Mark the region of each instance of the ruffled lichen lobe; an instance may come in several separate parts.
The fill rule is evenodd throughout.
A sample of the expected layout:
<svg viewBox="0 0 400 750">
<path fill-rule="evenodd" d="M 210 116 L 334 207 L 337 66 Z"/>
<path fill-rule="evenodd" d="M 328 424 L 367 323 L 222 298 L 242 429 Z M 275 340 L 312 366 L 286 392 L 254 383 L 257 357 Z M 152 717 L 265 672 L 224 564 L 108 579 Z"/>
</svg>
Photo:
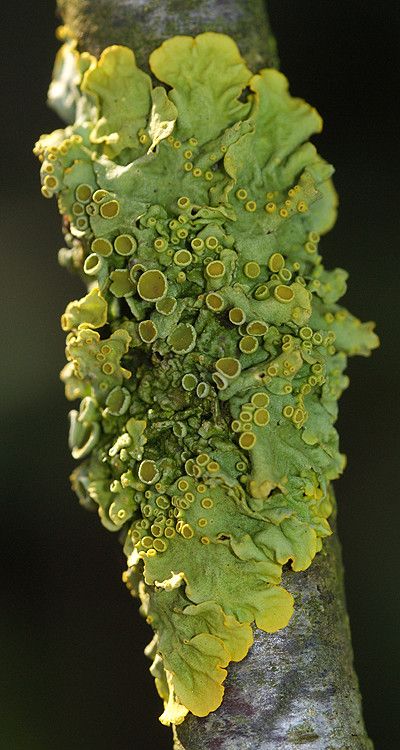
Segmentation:
<svg viewBox="0 0 400 750">
<path fill-rule="evenodd" d="M 163 723 L 180 723 L 188 711 L 202 717 L 220 706 L 228 662 L 243 660 L 252 642 L 252 623 L 269 633 L 286 626 L 293 612 L 293 596 L 281 586 L 282 567 L 289 563 L 294 571 L 306 570 L 330 533 L 330 484 L 345 467 L 336 432 L 337 402 L 348 381 L 344 373 L 348 355 L 367 355 L 378 343 L 371 323 L 363 324 L 337 302 L 346 291 L 346 271 L 325 269 L 319 251 L 320 238 L 336 221 L 336 195 L 331 181 L 332 167 L 320 157 L 308 139 L 323 127 L 318 113 L 305 102 L 290 95 L 285 77 L 271 68 L 252 75 L 232 38 L 214 33 L 170 38 L 151 54 L 149 64 L 158 86 L 136 65 L 134 51 L 117 45 L 107 48 L 98 59 L 79 51 L 64 30 L 65 42 L 59 54 L 50 91 L 50 102 L 72 124 L 40 139 L 35 150 L 41 161 L 42 194 L 56 197 L 64 222 L 65 246 L 60 252 L 60 263 L 79 273 L 88 286 L 87 295 L 68 304 L 62 319 L 68 362 L 62 372 L 67 398 L 81 402 L 71 413 L 70 444 L 73 456 L 81 461 L 71 479 L 82 505 L 97 509 L 103 525 L 121 534 L 129 564 L 123 580 L 142 600 L 142 611 L 156 633 L 148 651 L 157 688 L 164 701 Z"/>
</svg>

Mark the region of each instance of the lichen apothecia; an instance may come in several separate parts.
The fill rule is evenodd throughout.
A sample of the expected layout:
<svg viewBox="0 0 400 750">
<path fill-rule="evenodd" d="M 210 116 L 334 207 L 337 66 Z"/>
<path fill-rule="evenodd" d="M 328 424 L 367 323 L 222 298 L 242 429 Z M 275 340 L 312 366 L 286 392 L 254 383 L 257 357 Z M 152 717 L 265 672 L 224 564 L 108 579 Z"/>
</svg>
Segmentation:
<svg viewBox="0 0 400 750">
<path fill-rule="evenodd" d="M 338 303 L 347 288 L 344 269 L 325 270 L 319 250 L 319 239 L 336 221 L 336 195 L 331 181 L 332 167 L 321 158 L 308 138 L 321 130 L 321 119 L 313 107 L 289 94 L 285 76 L 269 68 L 252 75 L 232 38 L 214 33 L 170 38 L 151 54 L 149 64 L 157 86 L 136 64 L 133 50 L 118 45 L 106 49 L 98 59 L 80 52 L 64 27 L 49 100 L 71 124 L 39 139 L 35 151 L 41 162 L 42 194 L 56 197 L 64 222 L 65 245 L 58 256 L 62 265 L 78 273 L 87 284 L 88 294 L 68 305 L 62 317 L 68 363 L 62 372 L 67 398 L 81 402 L 71 413 L 70 444 L 73 456 L 81 462 L 71 478 L 82 505 L 96 509 L 105 528 L 119 532 L 129 564 L 124 579 L 129 589 L 142 600 L 142 612 L 156 633 L 146 653 L 154 660 L 151 669 L 164 704 L 163 723 L 181 723 L 188 711 L 202 717 L 220 706 L 228 662 L 244 658 L 252 642 L 252 623 L 270 633 L 286 626 L 293 612 L 293 596 L 281 586 L 282 566 L 289 563 L 294 572 L 307 569 L 331 529 L 328 521 L 332 508 L 329 485 L 344 469 L 336 431 L 337 401 L 349 381 L 344 374 L 348 354 L 368 355 L 378 342 L 371 323 L 363 324 Z"/>
</svg>

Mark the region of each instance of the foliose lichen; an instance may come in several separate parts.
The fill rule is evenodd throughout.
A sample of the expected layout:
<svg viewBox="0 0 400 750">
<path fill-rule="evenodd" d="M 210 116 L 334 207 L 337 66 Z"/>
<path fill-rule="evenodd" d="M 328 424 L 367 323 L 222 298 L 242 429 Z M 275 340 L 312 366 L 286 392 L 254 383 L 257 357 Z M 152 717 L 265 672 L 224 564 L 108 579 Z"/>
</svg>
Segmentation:
<svg viewBox="0 0 400 750">
<path fill-rule="evenodd" d="M 202 717 L 220 706 L 228 662 L 244 658 L 252 642 L 252 623 L 270 633 L 286 626 L 293 612 L 293 598 L 280 584 L 283 564 L 298 572 L 308 567 L 330 531 L 330 484 L 344 469 L 335 428 L 338 398 L 349 382 L 344 373 L 348 354 L 368 355 L 378 342 L 371 323 L 363 324 L 337 302 L 346 290 L 346 271 L 325 269 L 318 249 L 320 237 L 336 220 L 336 196 L 331 180 L 332 170 L 307 139 L 322 128 L 321 118 L 311 106 L 289 94 L 286 77 L 271 68 L 252 75 L 231 38 L 215 33 L 170 38 L 150 55 L 150 68 L 159 85 L 136 66 L 133 50 L 116 45 L 106 49 L 98 60 L 86 53 L 80 54 L 64 28 L 64 44 L 58 56 L 50 92 L 51 104 L 73 124 L 41 137 L 34 149 L 41 162 L 42 194 L 56 197 L 64 222 L 65 247 L 60 251 L 60 263 L 82 275 L 89 293 L 68 305 L 62 319 L 68 362 L 62 372 L 67 398 L 81 402 L 70 414 L 70 448 L 80 462 L 71 479 L 82 505 L 96 509 L 106 529 L 120 532 L 129 564 L 123 580 L 142 600 L 142 611 L 156 633 L 147 651 L 153 662 L 151 670 L 165 705 L 162 723 L 181 723 L 188 711 Z"/>
</svg>

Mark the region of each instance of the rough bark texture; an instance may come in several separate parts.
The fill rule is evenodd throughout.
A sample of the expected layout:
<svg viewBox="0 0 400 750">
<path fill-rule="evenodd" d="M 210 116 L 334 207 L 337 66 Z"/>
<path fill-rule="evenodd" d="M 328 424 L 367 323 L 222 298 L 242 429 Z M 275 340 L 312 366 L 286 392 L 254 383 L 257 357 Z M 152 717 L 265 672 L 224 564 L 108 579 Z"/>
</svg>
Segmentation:
<svg viewBox="0 0 400 750">
<path fill-rule="evenodd" d="M 299 747 L 314 750 L 373 750 L 365 731 L 357 679 L 354 671 L 350 632 L 344 594 L 342 562 L 338 537 L 334 533 L 309 569 L 303 573 L 285 572 L 283 583 L 294 595 L 296 603 L 295 613 L 288 627 L 272 636 L 256 629 L 254 645 L 241 663 L 230 665 L 224 701 L 219 709 L 205 718 L 188 717 L 175 733 L 175 750 L 294 750 Z M 148 53 L 165 39 L 176 34 L 194 34 L 209 30 L 227 33 L 236 40 L 249 66 L 255 70 L 261 66 L 277 66 L 276 46 L 262 0 L 129 0 L 57 0 L 61 15 L 79 40 L 80 47 L 98 55 L 106 45 L 118 43 L 133 47 L 141 67 L 147 67 Z"/>
<path fill-rule="evenodd" d="M 138 63 L 143 68 L 148 70 L 148 54 L 164 40 L 177 34 L 195 35 L 205 31 L 225 32 L 235 39 L 250 68 L 254 70 L 264 66 L 276 66 L 277 61 L 275 40 L 272 35 L 263 0 L 252 0 L 248 3 L 240 0 L 63 0 L 58 0 L 58 6 L 65 23 L 70 27 L 79 41 L 81 48 L 98 56 L 102 49 L 111 44 L 124 44 L 134 49 Z"/>
<path fill-rule="evenodd" d="M 373 746 L 366 734 L 362 718 L 360 695 L 354 670 L 349 623 L 345 602 L 341 553 L 338 537 L 336 532 L 325 544 L 309 569 L 302 573 L 285 572 L 282 584 L 295 596 L 295 612 L 289 626 L 271 636 L 256 629 L 254 645 L 242 663 L 230 664 L 224 700 L 220 708 L 204 720 L 190 715 L 177 730 L 176 749 L 193 750 L 293 750 L 300 748 L 315 750 L 371 750 Z"/>
</svg>

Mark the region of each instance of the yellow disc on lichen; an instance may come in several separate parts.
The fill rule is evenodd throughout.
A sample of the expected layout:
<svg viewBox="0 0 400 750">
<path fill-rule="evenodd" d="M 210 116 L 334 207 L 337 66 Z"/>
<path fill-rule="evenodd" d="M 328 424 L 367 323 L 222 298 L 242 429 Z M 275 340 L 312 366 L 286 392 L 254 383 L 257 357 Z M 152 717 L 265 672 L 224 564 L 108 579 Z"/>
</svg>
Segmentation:
<svg viewBox="0 0 400 750">
<path fill-rule="evenodd" d="M 156 463 L 152 460 L 144 460 L 139 464 L 138 475 L 140 480 L 146 484 L 153 484 L 159 479 L 160 475 Z"/>
<path fill-rule="evenodd" d="M 92 189 L 90 185 L 82 183 L 82 184 L 78 185 L 75 191 L 75 196 L 77 200 L 83 203 L 86 203 L 90 201 L 92 194 Z"/>
<path fill-rule="evenodd" d="M 261 270 L 259 264 L 255 261 L 250 261 L 245 264 L 244 269 L 244 273 L 247 277 L 252 279 L 257 278 L 260 274 Z"/>
<path fill-rule="evenodd" d="M 240 340 L 239 345 L 240 350 L 247 355 L 256 351 L 258 347 L 258 341 L 255 337 L 250 335 L 246 335 Z"/>
<path fill-rule="evenodd" d="M 203 239 L 199 237 L 195 237 L 191 242 L 191 246 L 195 252 L 201 252 L 204 248 L 205 243 Z"/>
<path fill-rule="evenodd" d="M 154 241 L 153 245 L 156 251 L 160 253 L 165 251 L 168 247 L 168 243 L 165 238 L 161 237 L 157 237 Z"/>
<path fill-rule="evenodd" d="M 286 285 L 277 285 L 274 290 L 274 295 L 276 299 L 280 302 L 286 303 L 291 302 L 294 298 L 294 293 L 292 288 Z"/>
<path fill-rule="evenodd" d="M 163 552 L 167 549 L 168 543 L 164 540 L 159 538 L 155 538 L 153 544 L 154 549 L 158 551 L 159 552 Z"/>
<path fill-rule="evenodd" d="M 304 326 L 300 329 L 299 333 L 301 338 L 305 340 L 309 340 L 312 338 L 313 332 L 312 328 L 308 326 Z"/>
<path fill-rule="evenodd" d="M 293 406 L 289 405 L 286 405 L 283 409 L 283 414 L 286 418 L 290 418 L 293 416 L 294 410 Z"/>
<path fill-rule="evenodd" d="M 103 257 L 107 257 L 111 255 L 113 251 L 113 245 L 107 238 L 99 237 L 94 239 L 91 245 L 91 250 L 98 255 Z"/>
<path fill-rule="evenodd" d="M 176 308 L 177 302 L 176 298 L 172 297 L 164 297 L 164 298 L 156 302 L 156 308 L 158 312 L 166 316 L 172 314 Z"/>
<path fill-rule="evenodd" d="M 206 247 L 213 250 L 217 248 L 218 244 L 218 240 L 214 235 L 210 235 L 210 236 L 206 238 L 205 243 Z"/>
<path fill-rule="evenodd" d="M 196 391 L 196 395 L 200 398 L 204 398 L 208 396 L 210 392 L 210 386 L 207 382 L 201 381 L 197 386 Z"/>
<path fill-rule="evenodd" d="M 235 325 L 240 325 L 244 323 L 246 319 L 246 317 L 245 313 L 243 309 L 239 307 L 233 307 L 229 312 L 229 320 Z"/>
<path fill-rule="evenodd" d="M 204 453 L 200 453 L 196 458 L 196 462 L 197 462 L 199 466 L 204 466 L 208 463 L 210 458 L 208 454 Z"/>
<path fill-rule="evenodd" d="M 84 272 L 88 275 L 97 275 L 105 261 L 98 257 L 98 255 L 92 252 L 85 260 L 83 268 Z"/>
<path fill-rule="evenodd" d="M 106 405 L 108 412 L 116 416 L 124 414 L 127 410 L 131 401 L 131 397 L 129 391 L 125 388 L 118 386 L 111 390 L 107 397 L 106 401 Z"/>
<path fill-rule="evenodd" d="M 240 435 L 239 440 L 239 444 L 242 449 L 247 450 L 251 450 L 254 446 L 256 442 L 256 437 L 254 433 L 252 432 L 245 432 Z"/>
<path fill-rule="evenodd" d="M 255 407 L 260 408 L 266 407 L 269 404 L 270 400 L 269 395 L 266 393 L 261 391 L 253 394 L 251 398 L 251 402 Z"/>
<path fill-rule="evenodd" d="M 128 234 L 122 234 L 118 235 L 114 241 L 114 247 L 117 253 L 122 256 L 127 256 L 133 253 L 137 246 L 137 242 L 135 238 Z"/>
<path fill-rule="evenodd" d="M 308 241 L 305 245 L 305 249 L 307 253 L 312 254 L 313 254 L 317 251 L 317 247 L 315 243 Z"/>
<path fill-rule="evenodd" d="M 253 421 L 252 420 L 252 415 L 251 411 L 244 409 L 240 412 L 240 421 L 244 423 Z"/>
<path fill-rule="evenodd" d="M 157 337 L 158 333 L 157 328 L 153 321 L 149 320 L 140 321 L 138 329 L 140 337 L 145 343 L 151 343 L 155 341 Z"/>
<path fill-rule="evenodd" d="M 303 409 L 297 407 L 294 411 L 293 416 L 293 420 L 295 424 L 299 424 L 303 421 L 305 417 L 305 413 Z"/>
<path fill-rule="evenodd" d="M 55 190 L 58 186 L 59 183 L 57 178 L 53 175 L 47 175 L 44 180 L 44 185 L 51 190 Z"/>
<path fill-rule="evenodd" d="M 183 249 L 177 251 L 174 255 L 173 259 L 175 264 L 181 267 L 185 267 L 191 264 L 193 257 L 190 251 L 186 250 L 187 249 Z"/>
<path fill-rule="evenodd" d="M 298 212 L 302 213 L 308 211 L 308 206 L 306 202 L 305 201 L 301 201 L 297 204 L 297 208 Z"/>
<path fill-rule="evenodd" d="M 206 269 L 206 274 L 211 278 L 215 279 L 223 277 L 225 273 L 225 266 L 223 262 L 219 261 L 212 261 L 207 264 Z"/>
<path fill-rule="evenodd" d="M 181 383 L 184 390 L 188 391 L 192 391 L 196 388 L 198 381 L 196 376 L 192 373 L 186 373 L 182 378 Z"/>
<path fill-rule="evenodd" d="M 104 203 L 100 205 L 100 213 L 103 218 L 107 219 L 111 219 L 115 217 L 119 214 L 120 207 L 118 202 L 114 199 Z"/>
<path fill-rule="evenodd" d="M 248 194 L 246 190 L 242 188 L 239 188 L 236 192 L 236 194 L 235 194 L 238 199 L 242 201 L 246 199 Z"/>
<path fill-rule="evenodd" d="M 252 336 L 261 336 L 265 335 L 268 331 L 269 327 L 264 321 L 259 320 L 256 320 L 249 322 L 246 328 L 247 333 Z"/>
<path fill-rule="evenodd" d="M 97 189 L 93 194 L 92 198 L 94 202 L 99 204 L 100 203 L 104 200 L 110 195 L 108 191 L 101 189 Z"/>
<path fill-rule="evenodd" d="M 76 227 L 81 231 L 84 231 L 88 226 L 88 221 L 86 217 L 78 217 L 75 222 Z"/>
<path fill-rule="evenodd" d="M 267 285 L 263 284 L 260 284 L 256 289 L 254 293 L 254 297 L 259 300 L 261 300 L 266 299 L 269 295 L 269 289 Z"/>
<path fill-rule="evenodd" d="M 138 293 L 143 300 L 155 302 L 161 300 L 166 295 L 168 286 L 167 280 L 163 273 L 157 269 L 152 269 L 147 271 L 146 271 L 140 276 L 137 287 Z"/>
<path fill-rule="evenodd" d="M 74 216 L 79 216 L 83 214 L 84 212 L 84 208 L 82 204 L 77 202 L 74 202 L 72 206 L 72 212 Z"/>
<path fill-rule="evenodd" d="M 292 273 L 289 269 L 284 267 L 279 272 L 279 276 L 282 280 L 286 282 L 290 281 L 292 277 Z"/>
<path fill-rule="evenodd" d="M 189 207 L 190 205 L 190 199 L 186 196 L 182 196 L 177 200 L 177 204 L 179 208 L 184 209 Z"/>
<path fill-rule="evenodd" d="M 282 254 L 278 252 L 273 254 L 272 254 L 268 262 L 268 266 L 271 271 L 275 273 L 280 271 L 283 268 L 284 264 L 284 258 Z"/>
<path fill-rule="evenodd" d="M 270 419 L 270 415 L 267 409 L 263 408 L 259 408 L 255 411 L 253 419 L 256 425 L 261 427 L 265 426 L 269 423 Z"/>
<path fill-rule="evenodd" d="M 207 307 L 214 312 L 221 312 L 224 306 L 224 302 L 222 296 L 217 293 L 210 293 L 206 296 L 205 300 Z"/>
<path fill-rule="evenodd" d="M 228 387 L 227 386 L 228 381 L 221 373 L 215 372 L 212 374 L 212 378 L 214 382 L 219 390 L 224 390 Z"/>
<path fill-rule="evenodd" d="M 194 532 L 190 524 L 183 524 L 180 531 L 181 535 L 186 539 L 189 539 L 193 537 L 194 533 Z"/>
<path fill-rule="evenodd" d="M 234 379 L 240 374 L 241 370 L 241 365 L 239 360 L 235 358 L 231 357 L 225 357 L 218 359 L 215 366 L 218 371 L 230 379 Z"/>
<path fill-rule="evenodd" d="M 172 351 L 178 354 L 184 354 L 189 352 L 194 348 L 197 336 L 194 327 L 188 323 L 180 323 L 168 337 L 167 342 L 171 347 Z"/>
</svg>

